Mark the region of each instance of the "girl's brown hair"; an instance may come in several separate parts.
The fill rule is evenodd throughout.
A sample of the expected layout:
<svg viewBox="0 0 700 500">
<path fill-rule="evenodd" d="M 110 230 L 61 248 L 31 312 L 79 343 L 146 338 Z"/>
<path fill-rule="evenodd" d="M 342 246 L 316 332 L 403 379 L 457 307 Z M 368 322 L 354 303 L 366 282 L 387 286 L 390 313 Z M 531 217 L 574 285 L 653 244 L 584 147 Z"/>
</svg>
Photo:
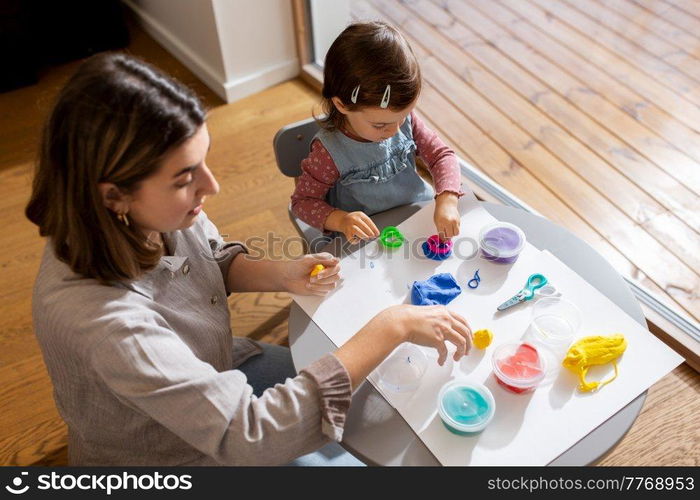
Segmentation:
<svg viewBox="0 0 700 500">
<path fill-rule="evenodd" d="M 391 85 L 390 93 L 389 108 L 393 110 L 403 110 L 416 100 L 421 91 L 421 74 L 417 60 L 407 41 L 397 29 L 383 22 L 363 22 L 349 25 L 336 39 L 331 46 L 326 56 L 324 70 L 324 82 L 322 91 L 323 107 L 326 117 L 319 121 L 319 125 L 331 131 L 342 127 L 345 117 L 337 109 L 330 98 L 338 97 L 349 110 L 353 111 L 368 107 L 379 107 L 387 85 Z M 352 92 L 359 84 L 359 90 L 355 104 L 351 100 Z"/>
<path fill-rule="evenodd" d="M 168 153 L 194 135 L 204 122 L 206 115 L 201 103 L 189 89 L 139 59 L 120 53 L 94 55 L 84 62 L 62 90 L 44 129 L 31 197 L 26 209 L 26 216 L 39 227 L 40 235 L 49 237 L 57 257 L 77 273 L 107 283 L 134 279 L 157 264 L 162 250 L 149 241 L 136 227 L 123 224 L 104 204 L 98 183 L 113 183 L 125 194 L 138 190 L 140 182 L 155 173 Z"/>
</svg>

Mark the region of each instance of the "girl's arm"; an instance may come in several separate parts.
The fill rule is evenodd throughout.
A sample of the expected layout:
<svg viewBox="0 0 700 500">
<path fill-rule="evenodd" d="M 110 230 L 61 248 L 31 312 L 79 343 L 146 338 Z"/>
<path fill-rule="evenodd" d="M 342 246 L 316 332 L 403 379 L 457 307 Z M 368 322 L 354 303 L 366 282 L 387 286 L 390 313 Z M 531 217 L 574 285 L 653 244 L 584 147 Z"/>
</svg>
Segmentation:
<svg viewBox="0 0 700 500">
<path fill-rule="evenodd" d="M 437 231 L 441 238 L 451 238 L 457 236 L 460 230 L 460 218 L 458 210 L 458 198 L 464 194 L 461 188 L 461 175 L 458 161 L 454 151 L 444 144 L 433 130 L 432 132 L 416 114 L 411 112 L 413 136 L 417 146 L 417 154 L 425 163 L 434 181 L 436 196 L 434 219 Z"/>
<path fill-rule="evenodd" d="M 367 215 L 362 212 L 347 212 L 331 206 L 325 200 L 327 194 L 339 178 L 339 172 L 330 155 L 319 140 L 312 142 L 312 150 L 309 156 L 302 161 L 302 174 L 298 179 L 292 199 L 292 213 L 308 224 L 323 231 L 336 231 L 344 233 L 349 242 L 355 243 L 360 240 L 378 236 L 379 232 L 375 225 Z"/>
<path fill-rule="evenodd" d="M 464 194 L 461 185 L 461 175 L 458 160 L 453 150 L 442 141 L 435 132 L 426 126 L 416 113 L 411 112 L 413 138 L 417 146 L 417 154 L 425 163 L 434 181 L 436 196 L 440 196 L 443 192 L 449 192 L 459 197 Z"/>
<path fill-rule="evenodd" d="M 327 217 L 336 209 L 325 201 L 327 193 L 336 183 L 339 177 L 339 172 L 330 155 L 320 141 L 316 140 L 312 144 L 311 151 L 308 157 L 301 161 L 302 174 L 298 179 L 291 200 L 293 214 L 306 223 L 321 230 L 332 229 L 324 227 Z"/>
</svg>

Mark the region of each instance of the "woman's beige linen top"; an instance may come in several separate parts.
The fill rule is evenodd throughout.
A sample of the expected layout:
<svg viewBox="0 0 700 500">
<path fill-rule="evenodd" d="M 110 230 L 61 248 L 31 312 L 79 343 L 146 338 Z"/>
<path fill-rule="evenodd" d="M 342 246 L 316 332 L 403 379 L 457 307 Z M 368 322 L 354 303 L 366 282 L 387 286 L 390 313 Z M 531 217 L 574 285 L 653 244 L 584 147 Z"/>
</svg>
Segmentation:
<svg viewBox="0 0 700 500">
<path fill-rule="evenodd" d="M 332 439 L 340 441 L 351 396 L 351 385 L 348 373 L 335 355 L 326 355 L 293 378 L 266 391 L 260 398 L 254 396 L 244 374 L 234 368 L 261 350 L 257 344 L 245 338 L 232 338 L 225 280 L 232 260 L 246 248 L 238 243 L 225 243 L 217 230 L 202 211 L 192 227 L 164 235 L 171 255 L 162 257 L 156 268 L 128 285 L 108 286 L 73 273 L 68 266 L 56 258 L 51 245 L 47 244 L 34 288 L 33 311 L 35 330 L 53 385 L 57 406 L 69 429 L 69 458 L 71 465 L 249 465 L 284 464 L 316 449 Z"/>
</svg>

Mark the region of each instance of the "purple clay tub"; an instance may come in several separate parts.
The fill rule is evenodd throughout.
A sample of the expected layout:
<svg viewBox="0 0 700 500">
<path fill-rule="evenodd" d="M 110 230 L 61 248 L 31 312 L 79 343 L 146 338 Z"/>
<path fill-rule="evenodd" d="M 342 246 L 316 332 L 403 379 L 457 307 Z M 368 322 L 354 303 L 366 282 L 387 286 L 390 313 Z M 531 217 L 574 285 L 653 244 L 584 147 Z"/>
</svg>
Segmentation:
<svg viewBox="0 0 700 500">
<path fill-rule="evenodd" d="M 522 230 L 513 224 L 498 221 L 483 227 L 480 232 L 479 241 L 482 257 L 487 260 L 497 263 L 506 264 L 511 264 L 516 261 L 525 244 L 526 240 L 525 236 Z"/>
</svg>

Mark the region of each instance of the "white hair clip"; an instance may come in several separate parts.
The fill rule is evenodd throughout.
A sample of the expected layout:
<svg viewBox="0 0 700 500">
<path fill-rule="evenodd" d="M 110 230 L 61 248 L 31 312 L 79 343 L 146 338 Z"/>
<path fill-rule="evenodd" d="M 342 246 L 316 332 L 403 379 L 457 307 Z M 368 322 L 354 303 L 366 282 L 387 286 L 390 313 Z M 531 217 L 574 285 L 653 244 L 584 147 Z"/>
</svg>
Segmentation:
<svg viewBox="0 0 700 500">
<path fill-rule="evenodd" d="M 389 103 L 390 97 L 390 85 L 387 85 L 383 96 L 380 105 L 381 108 L 387 108 Z"/>
<path fill-rule="evenodd" d="M 353 90 L 350 98 L 352 103 L 355 104 L 357 103 L 357 100 L 360 88 L 360 84 L 353 89 Z"/>
</svg>

